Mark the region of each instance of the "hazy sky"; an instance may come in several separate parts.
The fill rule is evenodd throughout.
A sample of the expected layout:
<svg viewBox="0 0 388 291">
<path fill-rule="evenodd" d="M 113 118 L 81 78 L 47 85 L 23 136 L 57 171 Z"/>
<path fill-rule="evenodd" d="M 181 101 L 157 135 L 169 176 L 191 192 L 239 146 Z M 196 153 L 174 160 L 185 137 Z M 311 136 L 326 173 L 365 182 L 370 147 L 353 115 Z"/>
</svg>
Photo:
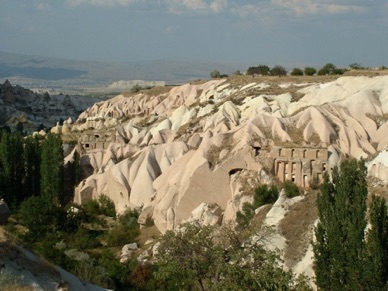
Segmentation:
<svg viewBox="0 0 388 291">
<path fill-rule="evenodd" d="M 286 66 L 321 65 L 330 62 L 343 66 L 356 62 L 366 66 L 388 66 L 388 0 L 210 0 L 0 0 L 0 51 L 83 60 L 97 60 L 123 62 L 164 59 L 242 63 L 255 65 L 262 64 L 272 65 L 279 64 Z"/>
</svg>

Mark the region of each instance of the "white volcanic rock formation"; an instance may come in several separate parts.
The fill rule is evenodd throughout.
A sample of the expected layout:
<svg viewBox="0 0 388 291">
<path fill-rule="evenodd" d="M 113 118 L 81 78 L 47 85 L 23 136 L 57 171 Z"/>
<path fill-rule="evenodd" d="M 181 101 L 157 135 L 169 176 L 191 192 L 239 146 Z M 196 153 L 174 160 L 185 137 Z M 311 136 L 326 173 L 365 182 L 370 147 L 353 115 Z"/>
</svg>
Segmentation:
<svg viewBox="0 0 388 291">
<path fill-rule="evenodd" d="M 148 216 L 153 218 L 157 226 L 162 232 L 189 218 L 193 211 L 204 203 L 218 206 L 224 213 L 224 219 L 234 219 L 236 211 L 246 199 L 244 185 L 270 182 L 273 160 L 270 156 L 270 150 L 274 145 L 281 146 L 312 148 L 328 148 L 330 168 L 343 157 L 365 158 L 388 146 L 388 125 L 386 117 L 388 112 L 388 76 L 372 77 L 343 77 L 326 84 L 286 84 L 274 85 L 259 83 L 237 86 L 223 80 L 214 80 L 201 84 L 186 84 L 159 95 L 136 94 L 131 96 L 119 95 L 107 101 L 97 103 L 82 113 L 78 120 L 72 125 L 72 130 L 83 131 L 94 127 L 98 131 L 110 130 L 115 132 L 115 141 L 105 148 L 89 150 L 82 159 L 83 167 L 89 167 L 91 175 L 83 180 L 77 188 L 75 201 L 81 203 L 103 193 L 114 200 L 119 213 L 130 207 L 143 207 L 142 222 Z M 370 168 L 370 174 L 378 178 L 385 177 L 386 164 L 380 163 Z M 274 86 L 283 89 L 282 93 L 277 95 L 265 93 Z M 287 88 L 298 87 L 294 92 L 284 93 Z M 249 182 L 241 180 L 248 172 L 250 176 Z M 298 101 L 294 101 L 295 94 L 302 96 Z"/>
</svg>

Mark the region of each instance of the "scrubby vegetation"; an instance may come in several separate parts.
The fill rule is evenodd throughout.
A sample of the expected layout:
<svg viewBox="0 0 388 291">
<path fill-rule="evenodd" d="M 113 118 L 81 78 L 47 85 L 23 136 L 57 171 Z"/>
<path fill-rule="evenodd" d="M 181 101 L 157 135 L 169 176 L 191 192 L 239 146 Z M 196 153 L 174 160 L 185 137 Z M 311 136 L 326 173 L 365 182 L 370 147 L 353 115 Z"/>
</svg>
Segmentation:
<svg viewBox="0 0 388 291">
<path fill-rule="evenodd" d="M 291 72 L 290 74 L 293 76 L 303 76 L 304 73 L 302 69 L 298 68 L 294 68 Z"/>
<path fill-rule="evenodd" d="M 292 198 L 300 195 L 300 190 L 297 185 L 293 182 L 289 180 L 286 180 L 283 184 L 283 189 L 284 187 L 286 197 L 288 198 Z"/>
<path fill-rule="evenodd" d="M 279 195 L 279 191 L 275 185 L 269 186 L 265 184 L 257 187 L 255 190 L 253 197 L 253 203 L 246 202 L 243 204 L 242 211 L 238 211 L 236 215 L 237 215 L 237 221 L 239 225 L 248 225 L 253 217 L 256 209 L 266 204 L 270 204 L 274 203 L 277 199 Z"/>
<path fill-rule="evenodd" d="M 59 136 L 50 134 L 42 141 L 35 138 L 22 138 L 20 134 L 7 131 L 0 131 L 0 197 L 8 202 L 14 214 L 12 220 L 5 227 L 14 237 L 22 241 L 26 246 L 52 263 L 60 266 L 82 279 L 104 287 L 119 290 L 133 289 L 134 283 L 129 278 L 131 273 L 138 264 L 136 260 L 131 260 L 125 264 L 120 263 L 117 255 L 123 245 L 136 241 L 139 234 L 139 226 L 137 222 L 138 211 L 130 211 L 117 218 L 114 204 L 108 197 L 102 194 L 98 199 L 91 200 L 83 206 L 70 204 L 72 198 L 65 190 L 72 192 L 77 181 L 77 172 L 80 168 L 75 165 L 66 165 L 68 171 L 64 171 L 62 146 L 62 142 Z M 14 284 L 11 277 L 3 273 L 0 277 L 4 284 Z M 75 163 L 79 163 L 79 159 L 75 158 Z M 73 185 L 64 185 L 71 182 Z"/>
<path fill-rule="evenodd" d="M 265 250 L 264 244 L 271 230 L 266 229 L 259 233 L 252 228 L 237 229 L 227 225 L 222 227 L 212 226 L 201 227 L 191 224 L 185 224 L 176 232 L 168 231 L 164 236 L 158 249 L 157 266 L 155 277 L 163 290 L 310 290 L 304 279 L 297 280 L 291 272 L 284 271 L 280 264 L 280 255 L 275 251 Z"/>
</svg>

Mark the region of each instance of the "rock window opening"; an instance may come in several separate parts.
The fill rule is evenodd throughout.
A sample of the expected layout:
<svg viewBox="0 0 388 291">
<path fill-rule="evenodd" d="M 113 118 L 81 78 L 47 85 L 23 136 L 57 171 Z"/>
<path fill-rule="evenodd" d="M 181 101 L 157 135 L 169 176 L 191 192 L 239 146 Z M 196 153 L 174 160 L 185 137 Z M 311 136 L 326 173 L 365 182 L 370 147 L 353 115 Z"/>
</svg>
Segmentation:
<svg viewBox="0 0 388 291">
<path fill-rule="evenodd" d="M 303 175 L 303 185 L 305 188 L 308 184 L 308 179 L 307 175 Z"/>
</svg>

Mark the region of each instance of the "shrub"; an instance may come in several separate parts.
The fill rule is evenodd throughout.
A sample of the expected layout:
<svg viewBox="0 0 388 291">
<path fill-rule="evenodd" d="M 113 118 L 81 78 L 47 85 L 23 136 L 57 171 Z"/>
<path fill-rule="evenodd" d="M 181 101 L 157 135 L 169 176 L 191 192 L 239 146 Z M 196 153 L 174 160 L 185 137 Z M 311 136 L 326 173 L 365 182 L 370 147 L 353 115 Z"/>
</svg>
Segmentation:
<svg viewBox="0 0 388 291">
<path fill-rule="evenodd" d="M 102 215 L 105 215 L 111 217 L 116 217 L 116 212 L 114 203 L 110 198 L 105 195 L 101 194 L 98 200 L 98 201 L 100 205 L 100 211 Z"/>
<path fill-rule="evenodd" d="M 23 202 L 20 209 L 19 214 L 20 219 L 23 225 L 27 227 L 30 231 L 26 235 L 33 241 L 34 241 L 43 235 L 48 232 L 54 232 L 62 228 L 65 219 L 65 215 L 64 211 L 49 200 L 43 196 L 32 196 Z"/>
<path fill-rule="evenodd" d="M 220 72 L 219 71 L 215 69 L 216 70 L 211 71 L 210 75 L 212 79 L 213 78 L 220 78 L 221 76 Z"/>
<path fill-rule="evenodd" d="M 345 69 L 341 69 L 337 68 L 334 64 L 330 63 L 329 63 L 325 65 L 318 71 L 318 75 L 341 75 L 347 70 Z"/>
<path fill-rule="evenodd" d="M 270 187 L 267 185 L 262 185 L 255 189 L 253 206 L 256 209 L 261 206 L 267 204 L 271 204 L 275 202 L 278 198 L 279 194 L 278 190 L 275 185 L 271 185 Z"/>
<path fill-rule="evenodd" d="M 276 76 L 276 75 L 279 76 L 283 76 L 287 75 L 287 72 L 284 67 L 278 65 L 274 66 L 271 70 L 271 75 Z"/>
<path fill-rule="evenodd" d="M 112 228 L 108 235 L 107 242 L 109 246 L 122 246 L 129 243 L 134 242 L 136 238 L 140 233 L 140 229 L 139 225 L 137 221 L 139 214 L 136 210 L 129 210 L 125 213 L 119 217 L 119 224 Z"/>
<path fill-rule="evenodd" d="M 93 199 L 88 201 L 83 207 L 85 211 L 88 216 L 94 216 L 103 215 L 112 217 L 116 217 L 116 213 L 114 203 L 110 198 L 103 194 L 101 194 L 98 199 Z"/>
<path fill-rule="evenodd" d="M 294 68 L 291 72 L 290 74 L 293 76 L 303 76 L 303 70 L 299 68 Z"/>
<path fill-rule="evenodd" d="M 305 67 L 304 70 L 304 74 L 307 76 L 311 76 L 316 74 L 317 72 L 315 68 L 311 67 Z"/>
<path fill-rule="evenodd" d="M 78 249 L 84 250 L 85 249 L 90 249 L 99 247 L 101 245 L 98 239 L 98 238 L 101 234 L 101 232 L 99 231 L 87 229 L 81 226 L 78 230 L 72 237 L 71 247 Z"/>
<path fill-rule="evenodd" d="M 271 204 L 275 202 L 278 198 L 279 194 L 278 190 L 275 185 L 267 186 L 269 185 L 261 185 L 255 189 L 254 198 L 252 203 L 245 202 L 242 207 L 242 211 L 238 211 L 236 214 L 237 223 L 240 225 L 248 225 L 250 221 L 254 216 L 256 209 L 267 204 Z"/>
<path fill-rule="evenodd" d="M 247 71 L 247 75 L 256 75 L 254 74 L 261 75 L 269 75 L 270 69 L 268 66 L 264 65 L 260 65 L 256 67 L 249 67 Z"/>
<path fill-rule="evenodd" d="M 108 245 L 112 247 L 118 247 L 131 243 L 135 241 L 137 236 L 140 234 L 139 226 L 129 227 L 126 225 L 120 224 L 116 226 L 112 228 L 112 229 L 109 233 L 107 241 Z"/>
<path fill-rule="evenodd" d="M 284 189 L 285 189 L 285 193 L 287 198 L 292 198 L 300 195 L 300 191 L 297 185 L 293 182 L 289 180 L 286 180 L 283 185 Z"/>
<path fill-rule="evenodd" d="M 356 70 L 360 70 L 364 68 L 358 63 L 353 63 L 349 65 L 349 68 Z"/>
<path fill-rule="evenodd" d="M 126 264 L 121 264 L 112 251 L 105 248 L 101 253 L 98 259 L 98 266 L 102 267 L 108 278 L 113 282 L 107 287 L 114 290 L 133 290 L 128 288 L 132 285 L 126 279 L 131 276 L 130 268 L 132 263 Z"/>
</svg>

